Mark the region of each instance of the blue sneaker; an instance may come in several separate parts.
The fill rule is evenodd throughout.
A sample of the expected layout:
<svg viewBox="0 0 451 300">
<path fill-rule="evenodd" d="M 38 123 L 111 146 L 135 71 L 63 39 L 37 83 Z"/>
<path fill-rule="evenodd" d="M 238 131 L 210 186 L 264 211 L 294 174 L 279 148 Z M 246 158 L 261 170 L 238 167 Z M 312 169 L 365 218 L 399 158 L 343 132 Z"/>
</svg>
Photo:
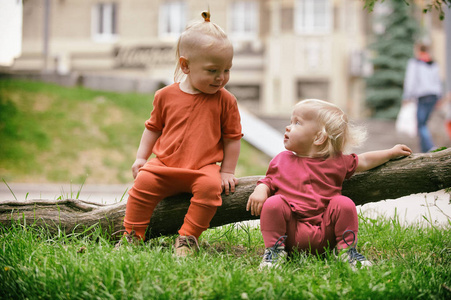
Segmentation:
<svg viewBox="0 0 451 300">
<path fill-rule="evenodd" d="M 261 262 L 259 268 L 261 270 L 266 269 L 264 268 L 280 267 L 280 265 L 286 261 L 287 256 L 287 252 L 285 251 L 285 247 L 283 244 L 287 236 L 281 236 L 277 241 L 273 247 L 266 248 Z"/>
<path fill-rule="evenodd" d="M 351 230 L 346 230 L 343 234 L 343 239 L 348 247 L 349 248 L 343 249 L 341 250 L 339 254 L 339 258 L 341 261 L 348 262 L 353 270 L 356 270 L 357 268 L 368 267 L 372 266 L 372 263 L 368 260 L 367 260 L 365 256 L 359 253 L 356 249 L 357 243 L 355 233 Z M 353 235 L 353 241 L 350 245 L 345 239 L 345 234 L 349 232 Z"/>
</svg>

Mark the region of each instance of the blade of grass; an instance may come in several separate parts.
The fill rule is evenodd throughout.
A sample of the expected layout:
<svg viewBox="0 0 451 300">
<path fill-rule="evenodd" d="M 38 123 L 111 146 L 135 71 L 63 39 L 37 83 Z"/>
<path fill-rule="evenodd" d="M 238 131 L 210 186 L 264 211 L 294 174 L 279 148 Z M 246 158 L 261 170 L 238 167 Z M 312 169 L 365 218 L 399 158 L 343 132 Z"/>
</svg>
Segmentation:
<svg viewBox="0 0 451 300">
<path fill-rule="evenodd" d="M 2 179 L 3 181 L 8 188 L 11 193 L 15 199 L 17 202 L 18 200 L 14 193 L 10 187 L 7 183 L 3 177 Z"/>
<path fill-rule="evenodd" d="M 77 199 L 79 199 L 81 191 L 86 181 L 87 177 L 84 177 L 83 181 L 77 193 L 76 198 Z"/>
</svg>

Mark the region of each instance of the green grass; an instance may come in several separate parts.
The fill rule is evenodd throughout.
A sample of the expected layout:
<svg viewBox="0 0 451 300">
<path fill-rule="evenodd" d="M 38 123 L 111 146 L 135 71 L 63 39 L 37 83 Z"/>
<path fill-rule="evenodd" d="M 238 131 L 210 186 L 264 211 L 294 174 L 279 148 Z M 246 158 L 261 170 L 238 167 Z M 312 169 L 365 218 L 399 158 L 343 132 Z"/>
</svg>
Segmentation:
<svg viewBox="0 0 451 300">
<path fill-rule="evenodd" d="M 0 78 L 0 177 L 9 182 L 52 182 L 95 183 L 112 184 L 133 182 L 131 170 L 144 127 L 144 121 L 149 118 L 152 107 L 153 95 L 118 93 L 95 91 L 77 87 L 71 88 L 45 83 Z M 237 176 L 264 175 L 269 161 L 268 157 L 243 141 L 241 155 L 237 169 Z"/>
<path fill-rule="evenodd" d="M 331 255 L 320 257 L 297 254 L 280 269 L 258 271 L 263 245 L 259 228 L 236 224 L 207 230 L 201 237 L 201 250 L 197 255 L 183 259 L 176 259 L 172 254 L 173 237 L 162 237 L 151 240 L 139 246 L 125 246 L 118 251 L 114 251 L 114 243 L 99 227 L 89 233 L 51 236 L 42 228 L 26 227 L 16 223 L 10 228 L 0 228 L 0 298 L 11 299 L 262 299 L 449 299 L 451 283 L 451 221 L 443 228 L 428 226 L 403 226 L 395 219 L 369 219 L 360 215 L 359 250 L 375 263 L 373 267 L 353 272 L 347 263 L 339 262 Z"/>
</svg>

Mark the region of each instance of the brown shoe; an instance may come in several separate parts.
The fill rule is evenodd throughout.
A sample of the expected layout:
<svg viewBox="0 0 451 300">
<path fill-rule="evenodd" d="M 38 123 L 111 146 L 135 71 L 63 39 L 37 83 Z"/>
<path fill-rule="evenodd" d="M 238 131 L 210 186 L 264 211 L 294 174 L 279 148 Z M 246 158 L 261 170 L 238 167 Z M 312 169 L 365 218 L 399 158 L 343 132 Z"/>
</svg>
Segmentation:
<svg viewBox="0 0 451 300">
<path fill-rule="evenodd" d="M 193 236 L 179 236 L 175 241 L 174 247 L 175 255 L 179 257 L 185 257 L 189 255 L 191 255 L 198 251 L 199 251 L 199 247 L 197 239 Z"/>
<path fill-rule="evenodd" d="M 135 246 L 140 244 L 140 240 L 136 235 L 134 230 L 133 230 L 129 233 L 125 230 L 120 230 L 112 234 L 113 236 L 121 232 L 124 232 L 123 236 L 121 238 L 117 244 L 116 242 L 115 249 L 115 250 L 119 250 L 120 247 L 125 244 L 126 245 L 135 245 Z"/>
</svg>

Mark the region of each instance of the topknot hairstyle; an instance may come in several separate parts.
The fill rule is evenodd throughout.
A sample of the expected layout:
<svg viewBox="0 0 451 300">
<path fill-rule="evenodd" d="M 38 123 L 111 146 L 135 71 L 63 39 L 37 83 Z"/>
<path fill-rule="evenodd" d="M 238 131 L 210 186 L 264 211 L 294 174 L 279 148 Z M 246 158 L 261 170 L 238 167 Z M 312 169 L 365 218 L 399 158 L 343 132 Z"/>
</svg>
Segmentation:
<svg viewBox="0 0 451 300">
<path fill-rule="evenodd" d="M 224 31 L 216 24 L 210 21 L 211 15 L 209 10 L 201 13 L 203 21 L 196 21 L 188 25 L 177 41 L 176 52 L 176 66 L 174 74 L 174 82 L 180 82 L 184 76 L 178 59 L 182 56 L 189 57 L 195 50 L 202 49 L 207 49 L 219 41 L 225 43 L 225 45 L 232 47 L 232 45 Z"/>
<path fill-rule="evenodd" d="M 315 111 L 317 121 L 321 129 L 321 133 L 325 135 L 325 141 L 320 148 L 317 156 L 326 158 L 330 156 L 335 156 L 340 153 L 349 151 L 353 147 L 357 147 L 361 145 L 366 138 L 366 131 L 364 127 L 354 125 L 349 122 L 347 116 L 341 108 L 329 102 L 316 99 L 308 99 L 299 102 L 296 106 L 301 107 L 306 106 Z"/>
<path fill-rule="evenodd" d="M 206 22 L 210 22 L 210 12 L 209 10 L 207 11 L 203 11 L 201 15 L 202 15 L 202 16 Z"/>
</svg>

